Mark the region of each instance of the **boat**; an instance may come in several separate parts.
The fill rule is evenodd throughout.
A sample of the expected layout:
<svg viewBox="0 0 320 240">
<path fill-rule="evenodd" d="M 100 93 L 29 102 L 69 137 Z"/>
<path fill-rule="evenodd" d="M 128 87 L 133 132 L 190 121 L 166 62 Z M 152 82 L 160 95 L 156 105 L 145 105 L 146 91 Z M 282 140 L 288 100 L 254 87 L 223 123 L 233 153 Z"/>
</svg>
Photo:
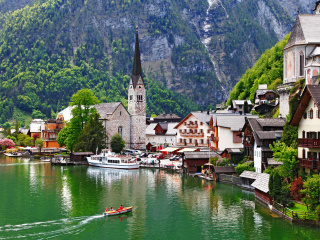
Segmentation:
<svg viewBox="0 0 320 240">
<path fill-rule="evenodd" d="M 41 157 L 40 160 L 42 162 L 50 162 L 51 161 L 51 157 L 45 156 L 43 157 Z"/>
<path fill-rule="evenodd" d="M 90 157 L 86 157 L 90 167 L 91 166 L 118 169 L 125 169 L 129 170 L 133 169 L 137 169 L 139 168 L 139 164 L 130 157 L 125 156 L 121 155 L 116 155 L 113 153 L 108 149 L 103 149 L 101 153 L 100 154 L 93 155 Z"/>
<path fill-rule="evenodd" d="M 5 153 L 3 154 L 9 157 L 20 157 L 23 155 L 21 153 L 17 152 L 14 152 L 10 153 Z"/>
<path fill-rule="evenodd" d="M 120 209 L 104 212 L 103 215 L 105 216 L 109 216 L 118 215 L 130 212 L 132 212 L 132 208 L 134 207 L 130 206 L 132 207 L 127 207 L 122 209 L 121 211 Z"/>
</svg>

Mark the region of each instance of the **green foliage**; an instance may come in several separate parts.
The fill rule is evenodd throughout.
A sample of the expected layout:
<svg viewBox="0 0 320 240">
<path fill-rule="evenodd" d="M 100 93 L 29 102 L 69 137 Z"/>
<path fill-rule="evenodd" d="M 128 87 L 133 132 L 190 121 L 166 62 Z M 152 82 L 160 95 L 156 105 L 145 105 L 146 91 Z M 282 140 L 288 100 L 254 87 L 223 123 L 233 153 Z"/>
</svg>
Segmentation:
<svg viewBox="0 0 320 240">
<path fill-rule="evenodd" d="M 282 187 L 282 180 L 278 170 L 275 170 L 274 172 L 273 170 L 269 178 L 269 193 L 270 195 L 275 201 L 280 202 L 280 198 Z"/>
<path fill-rule="evenodd" d="M 38 147 L 40 154 L 41 152 L 41 150 L 44 144 L 42 138 L 37 138 L 35 141 L 35 146 Z"/>
<path fill-rule="evenodd" d="M 19 144 L 26 147 L 26 146 L 30 146 L 33 145 L 33 139 L 34 141 L 33 137 L 29 137 L 28 135 L 23 134 L 19 134 L 18 136 L 18 140 Z"/>
<path fill-rule="evenodd" d="M 304 196 L 302 199 L 303 202 L 307 205 L 308 209 L 309 209 L 312 211 L 316 210 L 316 209 L 320 204 L 320 175 L 312 175 L 314 176 L 309 176 L 306 182 L 304 182 L 304 189 L 300 191 Z"/>
<path fill-rule="evenodd" d="M 283 133 L 281 138 L 281 142 L 285 143 L 287 147 L 288 146 L 289 146 L 297 150 L 298 128 L 299 127 L 291 126 L 289 122 L 287 121 L 284 127 Z"/>
<path fill-rule="evenodd" d="M 111 139 L 111 147 L 112 151 L 117 152 L 115 153 L 120 153 L 123 149 L 125 146 L 125 142 L 120 134 L 118 134 L 118 133 L 114 135 Z"/>
<path fill-rule="evenodd" d="M 281 142 L 278 142 L 280 143 L 276 143 L 274 146 L 270 145 L 269 145 L 271 150 L 273 151 L 273 158 L 277 161 L 281 161 L 283 164 L 280 166 L 278 168 L 282 177 L 286 178 L 289 182 L 292 182 L 297 174 L 299 169 L 298 150 L 292 147 L 288 147 L 285 143 Z"/>
<path fill-rule="evenodd" d="M 106 134 L 106 130 L 101 121 L 99 121 L 100 115 L 97 113 L 95 113 L 91 115 L 90 114 L 89 121 L 85 126 L 81 133 L 75 145 L 75 151 L 88 152 L 95 152 L 96 148 L 101 149 L 105 148 L 106 146 L 106 141 L 107 137 Z"/>
<path fill-rule="evenodd" d="M 16 137 L 8 135 L 8 136 L 5 137 L 14 141 L 13 142 L 17 145 L 18 143 L 18 141 Z"/>
<path fill-rule="evenodd" d="M 268 84 L 268 86 L 273 88 L 277 87 L 273 84 L 276 82 L 279 83 L 283 83 L 278 79 L 282 79 L 283 71 L 283 55 L 282 50 L 287 43 L 290 35 L 287 35 L 286 37 L 270 49 L 265 51 L 251 69 L 247 70 L 240 80 L 235 86 L 229 96 L 228 103 L 229 105 L 233 100 L 238 99 L 249 99 L 253 102 L 255 93 L 257 89 L 259 84 Z"/>
<path fill-rule="evenodd" d="M 209 162 L 215 166 L 229 166 L 230 164 L 230 160 L 226 158 L 215 157 L 211 157 Z"/>
<path fill-rule="evenodd" d="M 296 110 L 300 101 L 302 89 L 303 91 L 305 84 L 305 79 L 301 79 L 297 81 L 296 81 L 290 91 L 289 102 L 289 113 L 287 117 L 288 120 L 290 120 L 295 112 L 296 112 Z"/>
<path fill-rule="evenodd" d="M 246 162 L 242 163 L 239 163 L 235 168 L 235 169 L 237 175 L 241 175 L 243 171 L 253 171 L 253 172 L 255 171 L 254 164 L 253 162 L 249 163 L 251 162 Z"/>
<path fill-rule="evenodd" d="M 62 147 L 67 145 L 67 141 L 69 134 L 69 125 L 67 124 L 66 126 L 61 129 L 58 135 L 57 140 L 58 143 L 60 147 Z"/>
</svg>

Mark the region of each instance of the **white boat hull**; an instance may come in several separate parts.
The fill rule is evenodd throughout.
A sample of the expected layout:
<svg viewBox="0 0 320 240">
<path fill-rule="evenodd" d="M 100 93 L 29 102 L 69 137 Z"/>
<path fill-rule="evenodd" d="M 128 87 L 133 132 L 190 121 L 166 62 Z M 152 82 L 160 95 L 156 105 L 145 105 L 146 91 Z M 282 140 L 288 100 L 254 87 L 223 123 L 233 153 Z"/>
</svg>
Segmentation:
<svg viewBox="0 0 320 240">
<path fill-rule="evenodd" d="M 128 169 L 126 170 L 135 169 L 139 169 L 140 165 L 136 163 L 121 163 L 117 164 L 107 163 L 103 163 L 99 161 L 96 161 L 92 160 L 88 157 L 87 159 L 89 164 L 89 166 L 101 167 L 104 168 L 121 169 Z"/>
</svg>

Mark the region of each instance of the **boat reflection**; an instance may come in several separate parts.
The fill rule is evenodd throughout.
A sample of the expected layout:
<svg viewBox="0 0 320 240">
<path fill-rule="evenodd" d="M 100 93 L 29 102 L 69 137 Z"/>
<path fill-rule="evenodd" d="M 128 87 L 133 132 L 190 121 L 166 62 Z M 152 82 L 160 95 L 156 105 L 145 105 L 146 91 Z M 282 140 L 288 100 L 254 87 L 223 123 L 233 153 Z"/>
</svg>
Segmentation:
<svg viewBox="0 0 320 240">
<path fill-rule="evenodd" d="M 87 172 L 87 176 L 92 179 L 96 181 L 100 181 L 102 183 L 110 183 L 112 182 L 130 178 L 136 178 L 139 174 L 139 170 L 130 170 L 114 169 L 102 168 L 92 167 L 88 167 Z"/>
</svg>

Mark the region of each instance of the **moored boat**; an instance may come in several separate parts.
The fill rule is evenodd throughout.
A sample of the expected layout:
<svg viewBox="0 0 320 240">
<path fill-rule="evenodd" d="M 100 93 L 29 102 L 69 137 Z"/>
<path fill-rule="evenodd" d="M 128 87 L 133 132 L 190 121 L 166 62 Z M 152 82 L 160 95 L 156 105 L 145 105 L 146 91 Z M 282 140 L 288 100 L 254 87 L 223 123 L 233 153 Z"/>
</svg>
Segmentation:
<svg viewBox="0 0 320 240">
<path fill-rule="evenodd" d="M 103 215 L 106 216 L 110 216 L 122 214 L 126 213 L 131 212 L 133 207 L 131 206 L 132 207 L 127 207 L 122 209 L 121 211 L 120 209 L 104 212 Z"/>
<path fill-rule="evenodd" d="M 91 157 L 87 157 L 87 160 L 90 166 L 118 169 L 125 169 L 129 170 L 133 169 L 137 169 L 139 168 L 139 164 L 131 158 L 126 156 L 118 155 L 113 154 L 110 150 L 106 149 L 105 149 L 98 155 L 92 155 Z"/>
</svg>

